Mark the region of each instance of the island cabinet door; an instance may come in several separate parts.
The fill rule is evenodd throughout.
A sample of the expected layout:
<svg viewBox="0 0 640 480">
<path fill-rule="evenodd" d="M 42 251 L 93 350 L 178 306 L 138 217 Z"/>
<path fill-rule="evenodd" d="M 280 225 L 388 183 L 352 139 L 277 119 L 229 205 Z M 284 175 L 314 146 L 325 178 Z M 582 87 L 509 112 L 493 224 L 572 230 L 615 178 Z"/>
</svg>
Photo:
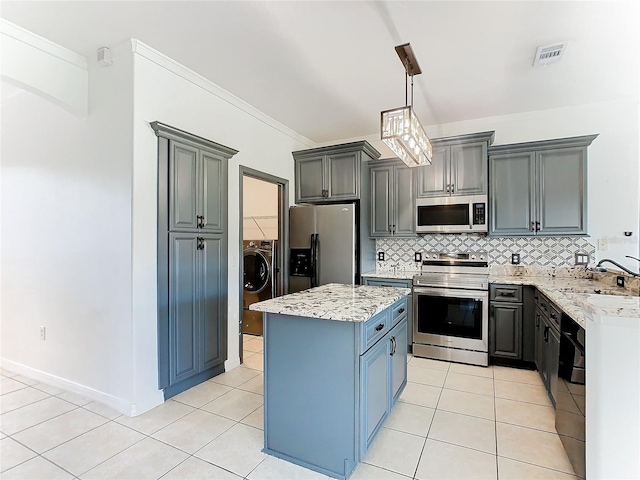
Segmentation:
<svg viewBox="0 0 640 480">
<path fill-rule="evenodd" d="M 390 364 L 388 359 L 391 351 L 390 335 L 387 335 L 381 339 L 360 358 L 361 392 L 361 422 L 361 457 L 363 458 L 373 438 L 385 419 L 390 407 L 389 383 L 390 379 Z"/>
<path fill-rule="evenodd" d="M 390 363 L 390 370 L 391 376 L 390 381 L 391 387 L 390 391 L 391 395 L 391 407 L 396 402 L 402 392 L 407 381 L 407 352 L 408 346 L 406 342 L 408 325 L 407 322 L 407 315 L 394 327 L 390 333 L 391 342 Z"/>
</svg>

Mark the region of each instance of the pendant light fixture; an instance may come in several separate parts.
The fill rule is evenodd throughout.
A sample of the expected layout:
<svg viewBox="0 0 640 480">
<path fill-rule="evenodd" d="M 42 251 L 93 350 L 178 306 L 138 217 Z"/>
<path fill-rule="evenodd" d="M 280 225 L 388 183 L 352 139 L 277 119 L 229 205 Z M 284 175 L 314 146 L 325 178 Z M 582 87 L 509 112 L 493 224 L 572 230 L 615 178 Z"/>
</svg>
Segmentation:
<svg viewBox="0 0 640 480">
<path fill-rule="evenodd" d="M 432 147 L 422 126 L 413 109 L 413 76 L 422 73 L 409 43 L 394 47 L 405 68 L 405 106 L 381 112 L 381 139 L 404 163 L 410 167 L 430 165 L 432 157 Z M 408 102 L 408 78 L 411 78 L 411 103 Z"/>
</svg>

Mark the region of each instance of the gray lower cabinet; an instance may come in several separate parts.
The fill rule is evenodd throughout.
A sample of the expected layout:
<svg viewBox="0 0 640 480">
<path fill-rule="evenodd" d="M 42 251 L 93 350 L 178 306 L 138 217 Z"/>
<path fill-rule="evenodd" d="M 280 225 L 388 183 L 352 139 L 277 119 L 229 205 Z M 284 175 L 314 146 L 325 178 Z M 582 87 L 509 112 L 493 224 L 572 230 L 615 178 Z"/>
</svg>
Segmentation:
<svg viewBox="0 0 640 480">
<path fill-rule="evenodd" d="M 587 147 L 598 135 L 586 136 L 510 145 L 492 146 L 489 150 L 489 234 L 495 236 L 576 235 L 587 234 Z"/>
<path fill-rule="evenodd" d="M 536 289 L 535 296 L 536 307 L 535 312 L 535 326 L 536 330 L 535 341 L 535 362 L 549 396 L 555 408 L 556 405 L 560 342 L 560 328 L 561 314 L 559 309 L 552 303 L 540 292 Z"/>
<path fill-rule="evenodd" d="M 158 122 L 150 124 L 158 137 L 158 366 L 159 389 L 163 389 L 166 399 L 224 371 L 226 356 L 227 322 L 227 239 L 226 228 L 227 192 L 227 162 L 237 151 Z"/>
<path fill-rule="evenodd" d="M 407 299 L 406 296 L 366 322 L 347 322 L 270 313 L 265 313 L 264 405 L 265 427 L 265 452 L 275 456 L 335 478 L 346 479 L 364 457 L 406 384 L 407 372 L 407 345 L 398 338 L 406 338 L 407 320 Z"/>
<path fill-rule="evenodd" d="M 494 136 L 494 131 L 458 136 L 432 139 L 433 154 L 432 165 L 416 168 L 416 197 L 432 197 L 466 195 L 479 195 L 487 193 L 487 181 L 488 177 L 487 160 L 488 146 L 492 143 Z"/>
<path fill-rule="evenodd" d="M 490 289 L 490 316 L 489 320 L 490 332 L 490 356 L 499 357 L 517 360 L 522 360 L 523 330 L 523 286 L 491 284 Z"/>
<path fill-rule="evenodd" d="M 413 174 L 413 170 L 398 160 L 369 161 L 371 197 L 371 237 L 377 238 L 382 237 L 404 237 L 415 236 L 415 202 Z"/>
<path fill-rule="evenodd" d="M 412 279 L 384 278 L 380 277 L 373 277 L 361 276 L 361 282 L 363 285 L 376 286 L 381 286 L 403 288 L 413 289 Z M 413 342 L 413 303 L 411 297 L 407 303 L 407 321 L 408 325 L 407 334 L 407 346 L 409 351 L 411 351 Z"/>
<path fill-rule="evenodd" d="M 170 233 L 169 270 L 169 383 L 174 384 L 204 371 L 224 361 L 222 343 L 223 343 L 221 319 L 225 317 L 226 302 L 223 301 L 225 291 L 226 271 L 222 266 L 227 260 L 221 236 L 212 234 Z"/>
<path fill-rule="evenodd" d="M 320 203 L 330 201 L 347 201 L 360 199 L 362 187 L 361 182 L 361 163 L 366 159 L 377 159 L 381 155 L 367 141 L 360 141 L 346 144 L 324 147 L 293 152 L 295 167 L 295 203 Z"/>
</svg>

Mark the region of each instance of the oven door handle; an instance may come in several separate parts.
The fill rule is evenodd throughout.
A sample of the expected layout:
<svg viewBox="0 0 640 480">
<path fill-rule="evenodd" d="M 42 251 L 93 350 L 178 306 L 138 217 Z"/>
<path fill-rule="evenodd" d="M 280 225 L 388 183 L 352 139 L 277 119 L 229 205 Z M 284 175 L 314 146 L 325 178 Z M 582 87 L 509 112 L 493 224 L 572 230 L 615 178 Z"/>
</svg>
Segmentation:
<svg viewBox="0 0 640 480">
<path fill-rule="evenodd" d="M 418 287 L 414 286 L 413 293 L 415 295 L 425 294 L 431 296 L 469 298 L 478 298 L 484 300 L 488 300 L 489 293 L 485 290 L 459 289 L 438 288 Z"/>
</svg>

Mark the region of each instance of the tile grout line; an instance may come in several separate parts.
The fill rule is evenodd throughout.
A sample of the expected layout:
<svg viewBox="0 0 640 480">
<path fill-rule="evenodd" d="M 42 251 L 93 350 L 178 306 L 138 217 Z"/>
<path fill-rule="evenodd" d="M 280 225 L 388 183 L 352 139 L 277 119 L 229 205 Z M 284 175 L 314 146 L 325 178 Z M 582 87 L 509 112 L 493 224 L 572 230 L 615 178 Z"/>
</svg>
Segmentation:
<svg viewBox="0 0 640 480">
<path fill-rule="evenodd" d="M 495 373 L 495 369 L 496 368 L 492 369 L 493 385 L 494 396 L 493 400 L 494 406 L 494 424 L 495 446 L 495 457 L 496 475 L 496 479 L 500 480 L 499 460 L 498 449 L 498 433 L 497 429 L 498 419 L 497 411 L 496 392 Z"/>
<path fill-rule="evenodd" d="M 416 465 L 413 476 L 413 479 L 416 480 L 416 477 L 419 466 L 426 447 L 426 443 L 430 433 L 436 414 L 438 410 L 438 406 L 444 389 L 444 385 L 446 384 L 446 380 L 449 374 L 451 365 L 449 364 L 445 374 L 445 376 L 442 387 L 440 388 L 440 392 L 438 396 L 438 399 L 434 408 L 434 412 L 424 441 L 423 446 Z"/>
</svg>

